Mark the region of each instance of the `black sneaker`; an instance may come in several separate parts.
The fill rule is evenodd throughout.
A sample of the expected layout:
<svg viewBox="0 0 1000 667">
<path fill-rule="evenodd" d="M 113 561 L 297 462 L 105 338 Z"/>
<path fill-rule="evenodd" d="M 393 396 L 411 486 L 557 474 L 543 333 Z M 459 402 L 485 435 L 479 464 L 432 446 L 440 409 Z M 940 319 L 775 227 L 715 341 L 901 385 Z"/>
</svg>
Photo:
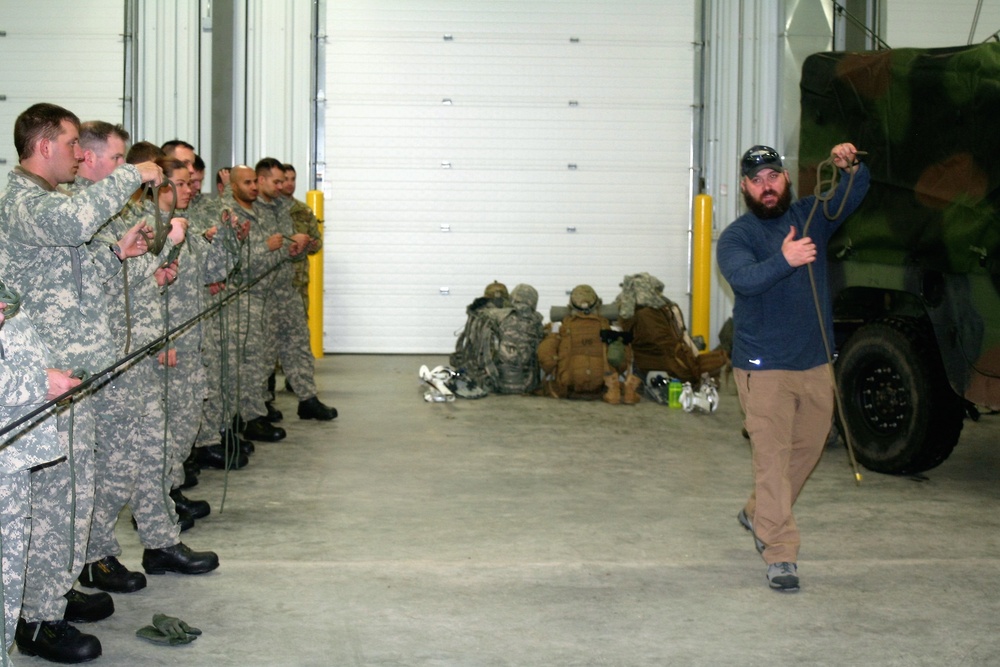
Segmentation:
<svg viewBox="0 0 1000 667">
<path fill-rule="evenodd" d="M 63 595 L 67 600 L 67 605 L 64 614 L 64 620 L 79 623 L 95 622 L 110 617 L 115 611 L 112 597 L 107 592 L 100 592 L 92 594 L 87 594 L 74 588 Z"/>
<path fill-rule="evenodd" d="M 768 565 L 767 573 L 767 577 L 769 584 L 772 589 L 784 592 L 794 592 L 799 590 L 799 579 L 797 575 L 797 567 L 795 563 L 787 562 L 779 562 Z"/>
<path fill-rule="evenodd" d="M 87 587 L 97 588 L 103 591 L 121 593 L 131 593 L 146 587 L 146 577 L 140 572 L 131 572 L 113 556 L 108 556 L 100 560 L 86 564 L 79 578 L 80 583 Z"/>
<path fill-rule="evenodd" d="M 80 663 L 95 659 L 102 654 L 101 644 L 95 636 L 81 633 L 65 620 L 55 621 L 27 622 L 19 618 L 15 634 L 15 641 L 20 652 L 28 656 L 38 656 L 52 662 L 71 664 Z"/>
</svg>

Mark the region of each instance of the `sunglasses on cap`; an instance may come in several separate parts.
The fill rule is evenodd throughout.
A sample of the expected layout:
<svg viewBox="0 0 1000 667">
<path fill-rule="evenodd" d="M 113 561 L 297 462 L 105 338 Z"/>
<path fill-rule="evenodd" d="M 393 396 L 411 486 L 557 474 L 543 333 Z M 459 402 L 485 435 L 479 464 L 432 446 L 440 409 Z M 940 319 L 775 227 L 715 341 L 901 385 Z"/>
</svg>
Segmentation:
<svg viewBox="0 0 1000 667">
<path fill-rule="evenodd" d="M 775 170 L 779 170 L 783 169 L 780 155 L 772 148 L 765 146 L 759 145 L 751 148 L 744 154 L 741 160 L 741 172 L 744 177 L 752 178 L 756 173 L 765 168 L 770 168 Z"/>
</svg>

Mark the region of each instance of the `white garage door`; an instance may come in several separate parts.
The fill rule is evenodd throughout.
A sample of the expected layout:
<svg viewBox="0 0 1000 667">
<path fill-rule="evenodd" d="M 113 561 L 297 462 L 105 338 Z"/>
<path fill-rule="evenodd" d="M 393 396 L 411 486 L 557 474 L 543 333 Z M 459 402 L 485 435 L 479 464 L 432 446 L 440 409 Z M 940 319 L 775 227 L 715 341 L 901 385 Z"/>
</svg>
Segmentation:
<svg viewBox="0 0 1000 667">
<path fill-rule="evenodd" d="M 0 191 L 7 186 L 7 174 L 18 162 L 13 142 L 13 127 L 16 116 L 36 102 L 51 102 L 65 107 L 84 120 L 100 119 L 118 123 L 123 120 L 124 48 L 122 33 L 125 4 L 123 0 L 47 0 L 43 2 L 26 2 L 22 0 L 0 0 L 0 67 L 0 103 Z"/>
<path fill-rule="evenodd" d="M 511 0 L 487 2 L 372 0 L 363 3 L 332 0 L 327 5 L 325 150 L 326 242 L 324 349 L 331 352 L 448 353 L 465 319 L 465 308 L 490 282 L 529 283 L 540 292 L 540 312 L 565 303 L 574 284 L 590 283 L 607 303 L 617 295 L 623 275 L 646 270 L 664 280 L 670 297 L 686 305 L 695 19 L 691 0 Z"/>
</svg>

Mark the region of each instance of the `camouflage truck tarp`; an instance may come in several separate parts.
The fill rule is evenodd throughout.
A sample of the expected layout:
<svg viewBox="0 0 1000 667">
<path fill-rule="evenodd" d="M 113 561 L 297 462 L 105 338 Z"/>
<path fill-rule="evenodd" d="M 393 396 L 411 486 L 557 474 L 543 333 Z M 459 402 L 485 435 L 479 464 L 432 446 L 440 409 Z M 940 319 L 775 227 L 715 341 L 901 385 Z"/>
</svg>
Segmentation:
<svg viewBox="0 0 1000 667">
<path fill-rule="evenodd" d="M 861 208 L 846 221 L 830 245 L 831 273 L 839 262 L 848 287 L 866 281 L 911 292 L 926 300 L 939 342 L 949 335 L 956 341 L 951 350 L 941 347 L 953 389 L 976 403 L 1000 402 L 1000 230 L 1000 43 L 941 49 L 898 49 L 878 52 L 813 54 L 804 62 L 801 83 L 800 191 L 805 194 L 814 190 L 816 165 L 829 156 L 829 147 L 846 140 L 869 154 L 864 158 L 872 173 L 871 188 Z M 930 283 L 941 285 L 941 295 L 926 294 Z"/>
</svg>

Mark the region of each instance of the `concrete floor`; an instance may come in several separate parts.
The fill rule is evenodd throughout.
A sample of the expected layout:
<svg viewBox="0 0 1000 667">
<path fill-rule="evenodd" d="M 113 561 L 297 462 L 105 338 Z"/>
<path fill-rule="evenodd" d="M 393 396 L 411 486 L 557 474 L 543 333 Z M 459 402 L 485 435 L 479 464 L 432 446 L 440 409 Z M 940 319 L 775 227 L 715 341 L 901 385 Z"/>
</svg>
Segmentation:
<svg viewBox="0 0 1000 667">
<path fill-rule="evenodd" d="M 688 414 L 649 402 L 632 407 L 528 397 L 492 397 L 449 404 L 425 404 L 416 374 L 419 365 L 445 363 L 444 357 L 332 356 L 318 363 L 321 397 L 342 412 L 332 425 L 299 421 L 291 394 L 279 393 L 288 440 L 259 446 L 248 468 L 228 475 L 208 470 L 188 495 L 212 501 L 214 513 L 182 537 L 191 547 L 218 550 L 223 565 L 208 576 L 150 576 L 147 590 L 115 597 L 115 616 L 83 628 L 102 639 L 104 666 L 171 665 L 410 666 L 719 665 L 1000 665 L 1000 473 L 1000 416 L 967 423 L 961 444 L 945 464 L 919 479 L 866 474 L 857 488 L 843 448 L 829 449 L 796 506 L 803 539 L 800 593 L 783 595 L 767 589 L 762 562 L 735 517 L 750 488 L 749 453 L 733 386 L 723 387 L 720 408 L 714 416 Z M 205 633 L 191 645 L 173 648 L 145 644 L 133 634 L 158 611 L 181 617 Z M 126 565 L 139 570 L 141 548 L 127 521 L 119 523 Z M 17 665 L 50 664 L 15 654 Z"/>
</svg>

